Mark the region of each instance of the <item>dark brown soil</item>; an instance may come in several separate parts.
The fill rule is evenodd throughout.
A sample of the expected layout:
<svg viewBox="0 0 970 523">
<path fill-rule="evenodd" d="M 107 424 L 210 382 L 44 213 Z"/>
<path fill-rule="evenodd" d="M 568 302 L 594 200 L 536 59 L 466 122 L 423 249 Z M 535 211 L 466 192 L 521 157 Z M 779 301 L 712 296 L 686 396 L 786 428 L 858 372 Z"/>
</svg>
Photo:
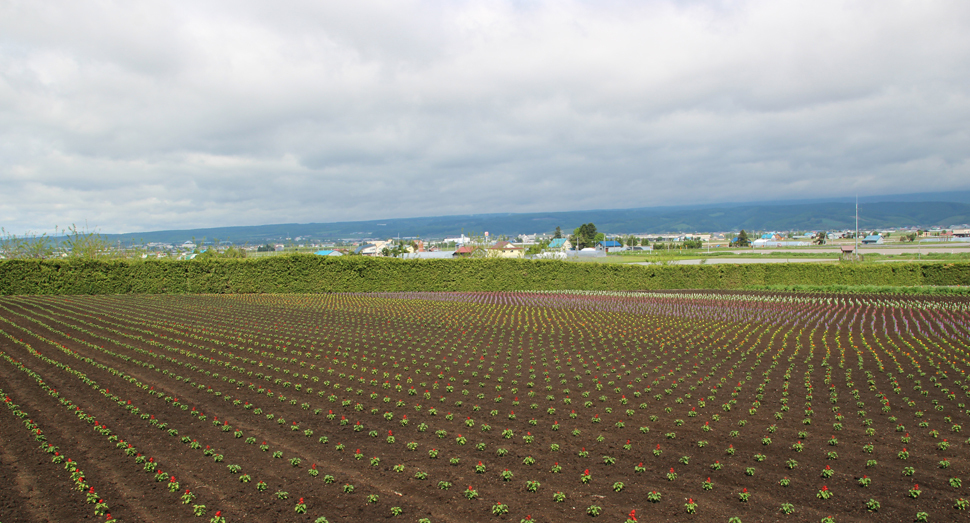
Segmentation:
<svg viewBox="0 0 970 523">
<path fill-rule="evenodd" d="M 230 522 L 253 521 L 433 521 L 623 521 L 635 509 L 638 521 L 818 521 L 828 515 L 839 521 L 910 521 L 924 511 L 932 522 L 966 518 L 954 505 L 970 485 L 950 487 L 949 478 L 970 482 L 966 434 L 951 431 L 967 422 L 968 313 L 965 299 L 816 295 L 798 302 L 770 293 L 707 293 L 624 296 L 535 295 L 526 293 L 445 295 L 0 297 L 0 388 L 66 457 L 75 461 L 118 521 L 207 521 L 219 511 Z M 0 409 L 0 473 L 8 481 L 0 496 L 0 521 L 101 521 L 62 465 L 54 463 L 12 409 Z M 149 458 L 181 484 L 174 494 L 136 459 Z M 828 501 L 816 497 L 823 485 L 834 494 Z M 495 504 L 507 505 L 508 515 L 492 515 Z M 180 500 L 186 488 L 197 497 L 187 505 Z M 204 517 L 193 516 L 193 505 L 206 505 Z M 917 482 L 922 492 L 916 500 L 907 495 Z M 686 512 L 688 498 L 698 503 L 695 515 Z M 473 501 L 463 496 L 470 485 L 479 493 Z M 527 480 L 541 483 L 536 493 L 526 490 Z M 878 512 L 866 510 L 869 499 L 879 502 Z M 872 479 L 867 489 L 858 484 L 862 474 Z M 652 491 L 662 494 L 658 503 L 647 501 Z M 792 504 L 793 514 L 782 515 L 781 505 Z M 306 514 L 295 511 L 303 497 Z M 820 476 L 828 464 L 833 477 Z M 579 482 L 588 468 L 590 483 Z"/>
</svg>

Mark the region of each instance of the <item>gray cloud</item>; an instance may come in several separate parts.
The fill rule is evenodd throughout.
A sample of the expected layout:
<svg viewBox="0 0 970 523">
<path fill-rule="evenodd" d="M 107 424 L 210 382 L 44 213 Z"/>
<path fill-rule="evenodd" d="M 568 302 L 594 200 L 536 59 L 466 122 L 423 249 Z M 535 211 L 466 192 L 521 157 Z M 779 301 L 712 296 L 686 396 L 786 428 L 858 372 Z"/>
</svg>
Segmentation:
<svg viewBox="0 0 970 523">
<path fill-rule="evenodd" d="M 706 202 L 970 189 L 970 36 L 970 4 L 963 2 L 785 2 L 753 0 L 737 2 L 482 2 L 405 1 L 332 3 L 319 2 L 61 3 L 8 1 L 0 4 L 0 192 L 0 223 L 9 231 L 50 231 L 54 226 L 85 222 L 109 232 L 269 223 L 352 220 L 437 214 L 614 208 Z"/>
</svg>

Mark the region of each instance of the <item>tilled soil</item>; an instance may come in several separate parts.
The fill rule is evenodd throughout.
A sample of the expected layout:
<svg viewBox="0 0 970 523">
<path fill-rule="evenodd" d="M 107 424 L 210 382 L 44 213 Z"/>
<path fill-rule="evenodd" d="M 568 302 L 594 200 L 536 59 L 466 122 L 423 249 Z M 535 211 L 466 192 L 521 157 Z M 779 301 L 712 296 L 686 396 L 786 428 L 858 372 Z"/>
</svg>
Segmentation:
<svg viewBox="0 0 970 523">
<path fill-rule="evenodd" d="M 970 481 L 965 425 L 968 314 L 966 300 L 814 295 L 797 302 L 772 293 L 682 293 L 584 296 L 481 293 L 444 295 L 0 297 L 0 386 L 13 408 L 0 409 L 0 470 L 8 485 L 0 494 L 0 521 L 103 521 L 47 445 L 77 465 L 117 521 L 201 521 L 219 515 L 229 521 L 433 521 L 624 521 L 634 511 L 638 521 L 813 521 L 912 520 L 922 511 L 933 521 L 961 520 L 966 513 L 953 507 L 970 483 L 951 487 L 950 478 Z M 38 441 L 25 420 L 42 430 L 46 441 Z M 834 495 L 825 501 L 816 497 L 824 485 Z M 921 492 L 915 500 L 908 493 L 918 482 Z M 685 509 L 689 499 L 698 504 L 693 515 Z M 527 481 L 539 482 L 536 492 L 527 491 Z M 186 488 L 194 498 L 183 504 Z M 478 498 L 465 498 L 470 486 Z"/>
</svg>

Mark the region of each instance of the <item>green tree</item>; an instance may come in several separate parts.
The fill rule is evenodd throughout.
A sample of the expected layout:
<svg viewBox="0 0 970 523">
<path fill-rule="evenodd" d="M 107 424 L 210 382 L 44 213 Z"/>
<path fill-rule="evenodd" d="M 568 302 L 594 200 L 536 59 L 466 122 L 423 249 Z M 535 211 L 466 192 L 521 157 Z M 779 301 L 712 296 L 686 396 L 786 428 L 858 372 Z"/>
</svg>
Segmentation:
<svg viewBox="0 0 970 523">
<path fill-rule="evenodd" d="M 560 227 L 558 225 L 555 230 L 555 232 L 553 238 L 556 239 L 562 238 L 562 231 Z"/>
<path fill-rule="evenodd" d="M 574 230 L 574 234 L 570 238 L 571 243 L 578 249 L 588 248 L 594 246 L 598 236 L 603 233 L 597 233 L 596 226 L 592 223 L 587 224 L 583 224 Z"/>
<path fill-rule="evenodd" d="M 823 245 L 826 243 L 827 235 L 825 231 L 818 231 L 812 243 L 816 245 Z"/>
<path fill-rule="evenodd" d="M 528 255 L 533 256 L 538 254 L 548 247 L 550 240 L 542 240 L 537 243 L 531 245 L 526 249 L 525 254 Z"/>
<path fill-rule="evenodd" d="M 750 246 L 750 241 L 746 232 L 743 228 L 739 233 L 736 239 L 732 242 L 732 246 L 741 247 L 746 247 Z"/>
<path fill-rule="evenodd" d="M 104 238 L 100 234 L 97 230 L 91 231 L 79 229 L 74 223 L 71 227 L 64 230 L 66 236 L 64 243 L 69 252 L 69 256 L 75 258 L 93 259 L 109 257 L 112 251 L 110 243 Z"/>
<path fill-rule="evenodd" d="M 11 234 L 4 229 L 0 228 L 0 257 L 9 259 L 20 258 L 47 259 L 54 256 L 54 245 L 50 238 L 45 234 L 38 236 L 29 232 L 23 236 L 18 237 L 17 235 Z"/>
</svg>

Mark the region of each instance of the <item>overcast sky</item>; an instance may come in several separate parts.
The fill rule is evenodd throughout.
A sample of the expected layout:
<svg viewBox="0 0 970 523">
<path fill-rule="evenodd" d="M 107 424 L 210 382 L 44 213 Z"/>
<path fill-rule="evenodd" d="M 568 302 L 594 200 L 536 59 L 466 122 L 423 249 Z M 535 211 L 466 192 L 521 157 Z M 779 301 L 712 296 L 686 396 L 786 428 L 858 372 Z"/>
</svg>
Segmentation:
<svg viewBox="0 0 970 523">
<path fill-rule="evenodd" d="M 583 2 L 465 1 L 205 2 L 0 0 L 0 224 L 9 232 L 48 232 L 77 222 L 106 233 L 255 224 L 340 221 L 472 213 L 553 211 L 970 189 L 970 3 L 966 1 L 697 1 Z"/>
</svg>

